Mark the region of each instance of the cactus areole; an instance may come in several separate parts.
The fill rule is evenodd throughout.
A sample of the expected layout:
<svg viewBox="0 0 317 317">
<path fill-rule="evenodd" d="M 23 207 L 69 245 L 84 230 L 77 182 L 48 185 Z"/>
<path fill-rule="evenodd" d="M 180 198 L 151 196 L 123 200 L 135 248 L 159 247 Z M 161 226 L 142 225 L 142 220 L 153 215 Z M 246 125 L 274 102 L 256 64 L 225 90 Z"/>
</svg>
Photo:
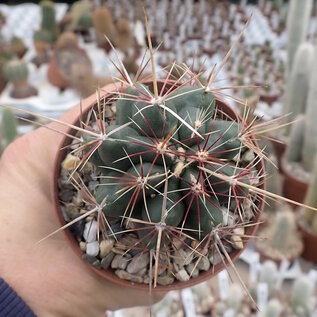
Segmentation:
<svg viewBox="0 0 317 317">
<path fill-rule="evenodd" d="M 72 152 L 64 147 L 71 144 L 73 149 L 78 141 L 65 138 L 55 163 L 54 193 L 58 218 L 63 226 L 71 221 L 61 210 L 65 207 L 61 194 L 62 188 L 58 184 L 62 177 L 75 177 L 76 190 L 80 192 L 90 219 L 95 219 L 99 223 L 98 239 L 112 240 L 116 247 L 124 234 L 134 235 L 135 242 L 123 249 L 122 257 L 131 251 L 149 254 L 153 262 L 152 273 L 156 267 L 155 258 L 168 255 L 167 265 L 180 249 L 193 253 L 193 264 L 203 256 L 209 258 L 219 253 L 222 260 L 186 281 L 176 281 L 171 285 L 153 287 L 158 290 L 187 287 L 209 278 L 224 268 L 225 264 L 235 259 L 246 246 L 249 239 L 255 232 L 260 214 L 263 209 L 263 196 L 255 192 L 252 188 L 264 189 L 264 167 L 257 144 L 252 135 L 247 133 L 247 124 L 225 103 L 217 99 L 211 91 L 200 85 L 179 83 L 168 80 L 158 83 L 158 94 L 153 93 L 153 82 L 139 83 L 119 89 L 106 87 L 100 91 L 99 100 L 90 98 L 85 101 L 89 105 L 76 126 L 86 126 L 85 131 L 75 131 L 75 135 L 81 139 L 80 146 Z M 88 266 L 107 279 L 120 284 L 148 290 L 149 282 L 135 283 L 119 278 L 117 272 L 111 268 L 101 269 L 95 265 Z M 88 166 L 95 172 L 97 186 L 90 191 L 84 178 Z M 72 241 L 73 248 L 82 257 L 82 252 L 78 246 L 80 238 L 65 230 L 66 234 Z M 76 158 L 72 168 L 64 170 L 69 157 Z M 104 118 L 111 108 L 114 114 Z M 114 252 L 118 254 L 117 246 Z"/>
</svg>

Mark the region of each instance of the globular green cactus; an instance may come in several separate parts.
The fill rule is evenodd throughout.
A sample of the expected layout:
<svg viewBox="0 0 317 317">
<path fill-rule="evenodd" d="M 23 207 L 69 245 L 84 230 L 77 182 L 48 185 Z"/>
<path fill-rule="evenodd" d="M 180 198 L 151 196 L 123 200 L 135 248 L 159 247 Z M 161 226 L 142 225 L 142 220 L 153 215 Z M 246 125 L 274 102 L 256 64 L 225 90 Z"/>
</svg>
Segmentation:
<svg viewBox="0 0 317 317">
<path fill-rule="evenodd" d="M 304 42 L 300 45 L 296 52 L 294 62 L 286 87 L 283 105 L 283 113 L 288 115 L 288 122 L 291 122 L 298 115 L 305 112 L 311 71 L 311 67 L 313 59 L 314 53 L 314 48 L 312 44 Z M 290 126 L 287 126 L 285 131 L 288 136 L 290 132 Z"/>
<path fill-rule="evenodd" d="M 288 62 L 288 68 L 290 72 L 292 70 L 294 57 L 298 48 L 300 44 L 306 40 L 308 30 L 309 22 L 312 10 L 313 1 L 311 0 L 301 1 L 303 0 L 291 0 L 288 14 L 287 23 L 287 34 L 288 38 L 287 42 Z"/>
<path fill-rule="evenodd" d="M 312 303 L 314 287 L 311 281 L 308 276 L 303 275 L 296 280 L 293 287 L 292 296 L 292 304 L 293 312 L 299 317 L 307 317 L 312 316 Z"/>
<path fill-rule="evenodd" d="M 316 198 L 317 190 L 317 155 L 316 155 L 314 160 L 314 167 L 313 171 L 311 175 L 310 183 L 308 189 L 305 199 L 305 204 L 306 206 L 310 206 L 316 208 L 317 206 L 317 196 Z M 310 226 L 313 233 L 317 235 L 317 213 L 307 208 L 304 208 L 304 211 L 305 219 Z"/>
<path fill-rule="evenodd" d="M 33 96 L 37 94 L 37 89 L 28 84 L 28 68 L 25 62 L 21 60 L 15 59 L 10 61 L 5 65 L 4 72 L 5 76 L 8 81 L 12 82 L 13 88 L 10 95 L 14 98 L 25 98 Z"/>
<path fill-rule="evenodd" d="M 56 21 L 56 15 L 55 6 L 54 2 L 53 2 L 49 0 L 44 0 L 40 2 L 42 15 L 41 26 L 41 30 L 46 30 L 50 35 L 50 41 L 54 43 L 57 39 L 58 35 L 58 31 Z"/>
<path fill-rule="evenodd" d="M 282 310 L 283 312 L 283 307 L 280 302 L 276 299 L 275 298 L 270 300 L 266 308 L 264 313 L 260 315 L 263 317 L 277 317 L 281 316 Z"/>
<path fill-rule="evenodd" d="M 239 152 L 242 144 L 239 134 L 241 130 L 241 123 L 230 121 L 215 117 L 215 96 L 199 86 L 183 86 L 169 94 L 168 100 L 156 99 L 147 86 L 138 83 L 134 86 L 127 88 L 116 101 L 116 124 L 107 126 L 105 132 L 109 137 L 105 138 L 91 157 L 91 161 L 101 166 L 103 177 L 102 184 L 97 188 L 96 198 L 98 202 L 108 201 L 103 209 L 106 216 L 117 217 L 139 217 L 143 221 L 176 227 L 180 226 L 200 237 L 205 237 L 216 227 L 222 224 L 223 218 L 222 208 L 228 204 L 228 199 L 236 200 L 237 207 L 250 197 L 248 189 L 236 184 L 237 180 L 250 185 L 251 172 L 248 167 L 236 166 L 233 160 Z M 140 235 L 146 240 L 147 230 L 140 231 Z M 225 179 L 213 174 L 213 172 L 221 174 Z M 162 211 L 164 204 L 166 212 Z"/>
<path fill-rule="evenodd" d="M 49 43 L 51 42 L 51 36 L 49 32 L 46 30 L 42 29 L 34 32 L 33 38 L 34 42 L 38 42 Z"/>
<path fill-rule="evenodd" d="M 6 64 L 5 67 L 4 72 L 7 79 L 9 81 L 13 83 L 17 83 L 22 82 L 27 80 L 28 76 L 28 68 L 25 62 L 21 60 L 15 59 Z"/>
<path fill-rule="evenodd" d="M 80 29 L 88 30 L 93 26 L 92 21 L 92 16 L 90 12 L 84 12 L 79 18 L 77 22 L 77 27 L 82 28 Z"/>
<path fill-rule="evenodd" d="M 12 111 L 8 109 L 4 109 L 2 112 L 2 119 L 1 128 L 0 149 L 0 153 L 2 153 L 5 147 L 9 145 L 18 135 L 17 126 L 17 121 L 13 111 Z"/>
</svg>

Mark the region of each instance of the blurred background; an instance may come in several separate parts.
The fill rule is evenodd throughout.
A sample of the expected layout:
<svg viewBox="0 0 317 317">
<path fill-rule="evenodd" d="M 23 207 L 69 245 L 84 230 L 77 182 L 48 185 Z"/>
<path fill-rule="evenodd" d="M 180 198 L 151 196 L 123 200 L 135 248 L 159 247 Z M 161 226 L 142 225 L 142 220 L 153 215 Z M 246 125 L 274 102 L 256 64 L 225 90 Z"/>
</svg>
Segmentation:
<svg viewBox="0 0 317 317">
<path fill-rule="evenodd" d="M 219 87 L 229 86 L 227 102 L 243 115 L 244 109 L 234 100 L 242 100 L 261 123 L 272 121 L 272 128 L 263 130 L 265 153 L 276 167 L 269 163 L 267 167 L 267 190 L 290 199 L 317 207 L 317 132 L 317 51 L 315 46 L 316 24 L 316 0 L 268 0 L 250 1 L 178 0 L 54 1 L 0 1 L 0 105 L 7 105 L 50 117 L 57 118 L 100 87 L 112 82 L 112 76 L 121 77 L 111 61 L 117 61 L 117 54 L 132 77 L 138 72 L 138 66 L 147 48 L 143 9 L 147 12 L 153 45 L 161 48 L 154 54 L 158 70 L 165 70 L 174 62 L 188 64 L 194 72 L 206 71 L 200 78 L 204 81 L 215 64 L 219 65 L 249 19 L 249 25 L 220 74 Z M 257 236 L 237 262 L 237 268 L 259 308 L 260 313 L 244 291 L 231 268 L 209 281 L 182 291 L 169 293 L 162 302 L 151 307 L 153 316 L 240 316 L 295 316 L 304 317 L 317 316 L 316 284 L 317 280 L 317 214 L 299 207 L 276 200 L 268 203 Z M 46 121 L 33 115 L 7 109 L 1 111 L 0 152 L 19 135 L 29 132 Z M 151 308 L 137 308 L 108 313 L 108 316 L 138 316 L 148 314 Z M 182 69 L 177 67 L 172 71 L 175 78 L 182 76 Z M 110 46 L 104 35 L 112 41 L 117 53 Z"/>
</svg>

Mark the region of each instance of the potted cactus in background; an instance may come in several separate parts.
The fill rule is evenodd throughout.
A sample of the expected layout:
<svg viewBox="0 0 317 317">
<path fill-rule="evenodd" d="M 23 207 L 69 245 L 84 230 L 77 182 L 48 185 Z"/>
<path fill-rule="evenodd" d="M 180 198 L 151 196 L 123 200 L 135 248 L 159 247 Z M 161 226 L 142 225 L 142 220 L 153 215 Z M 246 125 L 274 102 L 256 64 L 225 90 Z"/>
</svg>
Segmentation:
<svg viewBox="0 0 317 317">
<path fill-rule="evenodd" d="M 54 2 L 53 2 L 49 0 L 44 0 L 40 2 L 40 3 L 42 15 L 41 25 L 40 30 L 44 30 L 45 31 L 49 34 L 51 43 L 55 43 L 58 37 L 58 29 L 56 21 L 56 13 L 55 6 Z"/>
<path fill-rule="evenodd" d="M 262 260 L 266 259 L 270 259 L 275 261 L 279 263 L 284 259 L 291 261 L 299 257 L 302 252 L 303 248 L 303 244 L 300 236 L 297 230 L 295 217 L 293 212 L 288 210 L 286 206 L 284 206 L 285 210 L 280 211 L 272 217 L 271 215 L 271 220 L 269 224 L 263 229 L 259 236 L 263 239 L 258 239 L 255 244 L 257 250 L 260 254 Z"/>
<path fill-rule="evenodd" d="M 289 140 L 286 152 L 281 161 L 281 169 L 285 177 L 284 188 L 284 195 L 289 198 L 301 202 L 303 201 L 311 175 L 313 167 L 313 158 L 317 152 L 316 132 L 316 124 L 315 120 L 317 116 L 317 107 L 316 103 L 317 97 L 317 76 L 316 72 L 317 68 L 317 51 L 316 46 L 313 51 L 306 44 L 306 49 L 300 50 L 298 53 L 304 52 L 307 59 L 311 56 L 312 60 L 312 65 L 307 65 L 311 70 L 311 74 L 307 90 L 307 98 L 305 98 L 304 83 L 301 97 L 307 101 L 303 110 L 305 115 L 301 115 L 294 118 L 297 122 L 291 127 Z M 301 103 L 296 103 L 286 111 L 292 112 L 294 107 L 301 107 Z M 307 76 L 305 73 L 301 76 Z M 293 111 L 297 113 L 298 109 Z M 307 81 L 303 79 L 302 82 Z"/>
<path fill-rule="evenodd" d="M 15 116 L 13 112 L 9 109 L 5 109 L 3 110 L 2 111 L 2 119 L 0 131 L 0 154 L 2 154 L 4 150 L 18 135 L 17 125 L 17 121 Z"/>
<path fill-rule="evenodd" d="M 22 98 L 27 98 L 33 96 L 37 94 L 37 90 L 28 83 L 28 68 L 26 64 L 21 60 L 15 59 L 10 61 L 5 65 L 4 72 L 7 80 L 13 84 L 13 88 L 11 92 L 11 97 L 19 99 Z"/>
<path fill-rule="evenodd" d="M 304 245 L 304 250 L 302 256 L 306 259 L 315 263 L 317 263 L 316 244 L 317 246 L 317 214 L 308 209 L 304 208 L 301 215 L 298 219 L 299 228 L 302 234 Z M 317 155 L 314 161 L 314 168 L 311 177 L 310 183 L 305 199 L 305 204 L 311 206 L 317 206 L 317 200 L 316 196 L 317 192 Z"/>
</svg>

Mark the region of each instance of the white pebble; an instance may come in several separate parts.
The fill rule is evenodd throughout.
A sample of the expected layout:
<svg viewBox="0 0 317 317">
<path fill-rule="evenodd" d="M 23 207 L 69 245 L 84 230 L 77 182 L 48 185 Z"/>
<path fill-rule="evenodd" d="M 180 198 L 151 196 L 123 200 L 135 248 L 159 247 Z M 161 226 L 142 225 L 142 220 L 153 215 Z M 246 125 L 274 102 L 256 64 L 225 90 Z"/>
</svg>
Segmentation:
<svg viewBox="0 0 317 317">
<path fill-rule="evenodd" d="M 86 254 L 92 256 L 97 256 L 99 252 L 99 243 L 96 241 L 92 242 L 87 243 L 86 248 Z"/>
<path fill-rule="evenodd" d="M 98 225 L 97 221 L 90 221 L 85 224 L 84 233 L 83 231 L 83 236 L 87 243 L 88 242 L 92 242 L 96 241 L 97 235 Z"/>
</svg>

